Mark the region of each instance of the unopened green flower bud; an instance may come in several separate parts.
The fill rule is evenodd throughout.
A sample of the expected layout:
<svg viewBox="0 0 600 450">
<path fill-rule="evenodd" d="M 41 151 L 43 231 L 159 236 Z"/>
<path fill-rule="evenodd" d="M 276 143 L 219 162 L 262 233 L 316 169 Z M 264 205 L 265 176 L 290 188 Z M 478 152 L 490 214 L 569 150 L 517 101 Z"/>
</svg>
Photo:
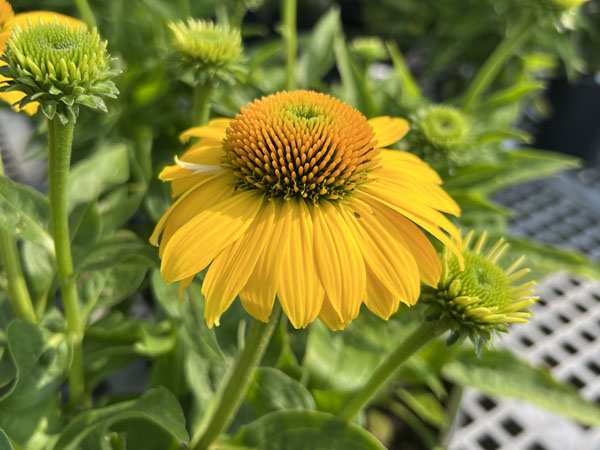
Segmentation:
<svg viewBox="0 0 600 450">
<path fill-rule="evenodd" d="M 381 61 L 388 58 L 388 53 L 382 40 L 376 37 L 358 37 L 352 41 L 351 48 L 360 58 L 368 62 Z"/>
<path fill-rule="evenodd" d="M 525 258 L 521 257 L 504 270 L 498 262 L 509 246 L 502 239 L 496 242 L 489 250 L 485 251 L 486 232 L 471 246 L 475 234 L 471 231 L 464 240 L 464 270 L 460 269 L 456 256 L 445 250 L 442 257 L 443 271 L 437 288 L 426 288 L 421 300 L 428 305 L 427 313 L 430 318 L 439 320 L 442 326 L 447 327 L 451 330 L 448 345 L 467 337 L 481 349 L 481 345 L 490 340 L 493 335 L 508 331 L 508 325 L 514 323 L 526 323 L 532 314 L 525 309 L 539 299 L 533 295 L 534 280 L 519 284 L 514 284 L 530 271 L 526 268 L 520 268 Z"/>
<path fill-rule="evenodd" d="M 433 105 L 422 109 L 417 112 L 417 118 L 415 126 L 415 130 L 422 135 L 423 139 L 432 146 L 439 149 L 450 149 L 459 146 L 465 142 L 468 136 L 469 129 L 467 121 L 460 111 L 453 107 L 445 105 Z"/>
<path fill-rule="evenodd" d="M 118 91 L 111 79 L 121 71 L 110 69 L 110 57 L 106 51 L 107 42 L 101 40 L 96 29 L 90 32 L 81 27 L 75 30 L 67 23 L 42 23 L 41 18 L 38 24 L 29 23 L 27 31 L 16 25 L 7 43 L 6 53 L 1 58 L 7 65 L 0 69 L 0 74 L 8 78 L 2 91 L 20 91 L 27 95 L 17 103 L 22 108 L 30 102 L 39 102 L 44 115 L 50 120 L 57 116 L 64 125 L 69 121 L 75 122 L 81 105 L 106 112 L 107 109 L 102 97 L 116 98 Z"/>
<path fill-rule="evenodd" d="M 173 37 L 173 44 L 177 51 L 180 65 L 183 71 L 180 75 L 183 80 L 193 85 L 206 82 L 216 78 L 231 82 L 244 70 L 239 64 L 243 52 L 240 30 L 236 28 L 232 28 L 225 26 L 217 25 L 209 21 L 190 19 L 186 22 L 178 22 L 169 24 Z"/>
</svg>

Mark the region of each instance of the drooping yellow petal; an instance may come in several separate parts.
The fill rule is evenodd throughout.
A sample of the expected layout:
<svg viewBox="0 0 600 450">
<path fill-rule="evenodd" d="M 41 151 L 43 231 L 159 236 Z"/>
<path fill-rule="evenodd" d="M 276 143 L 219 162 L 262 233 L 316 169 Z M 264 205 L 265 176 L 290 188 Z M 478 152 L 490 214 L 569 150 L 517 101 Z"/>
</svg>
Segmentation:
<svg viewBox="0 0 600 450">
<path fill-rule="evenodd" d="M 404 151 L 396 150 L 391 150 L 383 149 L 379 155 L 382 164 L 372 172 L 372 177 L 377 178 L 381 173 L 386 177 L 391 178 L 398 177 L 418 180 L 438 184 L 442 183 L 440 176 L 423 161 L 416 156 Z"/>
<path fill-rule="evenodd" d="M 461 253 L 462 241 L 460 233 L 452 223 L 437 211 L 422 204 L 418 203 L 406 204 L 397 192 L 391 192 L 381 186 L 382 185 L 375 182 L 365 187 L 362 194 L 389 207 L 403 215 L 427 231 L 434 236 L 450 249 L 457 257 L 462 265 L 462 257 Z M 450 237 L 444 233 L 448 232 Z"/>
<path fill-rule="evenodd" d="M 202 291 L 205 296 L 204 315 L 209 328 L 218 322 L 221 315 L 231 304 L 247 282 L 267 241 L 271 236 L 272 226 L 276 212 L 273 202 L 266 201 L 247 231 L 232 244 L 223 250 L 214 260 L 211 264 L 203 283 Z"/>
<path fill-rule="evenodd" d="M 395 297 L 408 304 L 414 304 L 418 298 L 420 290 L 419 269 L 412 254 L 396 240 L 382 224 L 379 217 L 367 203 L 355 197 L 344 203 L 343 207 L 344 219 L 352 231 L 358 243 L 366 265 L 377 277 L 380 281 Z"/>
<path fill-rule="evenodd" d="M 350 322 L 358 315 L 361 304 L 365 297 L 365 287 L 366 279 L 364 261 L 354 237 L 337 208 L 328 202 L 321 202 L 318 207 L 312 207 L 312 214 L 314 226 L 314 247 L 317 272 L 329 303 L 338 316 L 338 321 L 344 325 Z"/>
<path fill-rule="evenodd" d="M 172 180 L 171 183 L 171 189 L 172 197 L 176 198 L 187 191 L 192 188 L 199 183 L 210 178 L 216 174 L 204 173 L 194 174 Z"/>
<path fill-rule="evenodd" d="M 207 141 L 215 141 L 219 144 L 226 136 L 226 131 L 232 119 L 224 118 L 217 118 L 209 121 L 210 122 L 206 125 L 191 128 L 187 130 L 180 135 L 180 140 L 183 142 L 187 142 L 193 137 L 206 139 L 203 142 L 207 143 Z"/>
<path fill-rule="evenodd" d="M 163 181 L 169 181 L 201 173 L 214 173 L 216 170 L 195 170 L 196 168 L 191 166 L 187 167 L 187 163 L 195 165 L 201 165 L 209 168 L 220 167 L 221 162 L 224 153 L 220 147 L 210 146 L 203 146 L 197 147 L 191 151 L 186 152 L 180 159 L 181 163 L 164 167 L 158 177 Z"/>
<path fill-rule="evenodd" d="M 5 0 L 0 0 L 0 54 L 2 54 L 4 50 L 7 41 L 12 31 L 14 24 L 14 13 L 12 8 L 9 2 Z"/>
<path fill-rule="evenodd" d="M 377 140 L 376 148 L 381 148 L 386 147 L 400 140 L 409 130 L 409 124 L 405 119 L 399 118 L 392 118 L 388 116 L 381 116 L 368 120 L 375 133 L 375 140 Z"/>
<path fill-rule="evenodd" d="M 209 182 L 212 180 L 219 179 L 220 182 L 224 183 L 229 184 L 227 178 L 221 174 L 215 174 L 199 182 L 183 195 L 174 203 L 173 203 L 163 215 L 157 224 L 149 240 L 151 244 L 157 246 L 158 244 L 158 239 L 160 235 L 164 229 L 167 222 L 171 215 L 186 198 L 194 193 L 196 189 Z"/>
<path fill-rule="evenodd" d="M 318 318 L 329 328 L 334 331 L 343 330 L 347 324 L 347 322 L 342 321 L 339 314 L 333 306 L 326 295 L 325 295 L 323 303 Z"/>
<path fill-rule="evenodd" d="M 394 296 L 381 282 L 368 266 L 366 271 L 367 285 L 367 291 L 365 303 L 368 309 L 383 320 L 388 320 L 390 316 L 396 312 L 400 304 L 400 297 Z"/>
<path fill-rule="evenodd" d="M 278 295 L 282 308 L 292 324 L 296 328 L 304 328 L 318 316 L 323 302 L 324 290 L 318 278 L 315 268 L 313 244 L 313 226 L 311 216 L 305 201 L 300 199 L 292 199 L 284 202 L 284 209 L 292 208 L 290 224 L 284 232 L 289 245 L 283 256 L 281 277 L 278 289 Z"/>
<path fill-rule="evenodd" d="M 283 256 L 289 245 L 289 238 L 288 229 L 291 222 L 292 208 L 284 208 L 284 201 L 277 199 L 270 200 L 277 212 L 267 241 L 245 286 L 239 294 L 244 308 L 255 318 L 264 322 L 269 320 L 274 303 L 283 265 Z"/>
<path fill-rule="evenodd" d="M 403 246 L 408 249 L 414 257 L 418 267 L 421 281 L 430 286 L 437 287 L 441 274 L 442 267 L 440 259 L 437 252 L 432 244 L 425 234 L 413 223 L 402 215 L 378 202 L 369 199 L 365 201 L 373 210 L 378 216 L 384 227 L 390 231 L 394 238 L 398 239 Z"/>
<path fill-rule="evenodd" d="M 248 228 L 255 218 L 263 201 L 263 195 L 250 191 L 242 191 L 208 209 L 201 212 L 176 231 L 169 241 L 162 256 L 161 274 L 166 281 L 170 283 L 184 279 L 202 270 L 226 247 L 238 239 Z"/>
<path fill-rule="evenodd" d="M 194 278 L 194 275 L 184 279 L 179 282 L 179 296 L 180 300 L 183 300 L 184 296 L 184 291 L 192 282 Z"/>
<path fill-rule="evenodd" d="M 170 216 L 165 226 L 159 248 L 159 255 L 161 257 L 171 237 L 183 226 L 194 217 L 204 211 L 214 207 L 219 203 L 232 196 L 234 189 L 232 184 L 227 176 L 221 176 L 213 179 L 197 187 L 182 200 L 175 209 L 170 212 Z"/>
</svg>

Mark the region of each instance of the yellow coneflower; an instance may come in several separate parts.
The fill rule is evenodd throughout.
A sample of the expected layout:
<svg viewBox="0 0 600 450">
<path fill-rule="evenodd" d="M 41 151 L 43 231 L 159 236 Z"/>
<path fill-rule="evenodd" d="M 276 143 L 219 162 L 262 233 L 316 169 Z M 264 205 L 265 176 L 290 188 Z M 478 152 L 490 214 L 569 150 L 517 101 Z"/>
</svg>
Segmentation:
<svg viewBox="0 0 600 450">
<path fill-rule="evenodd" d="M 294 328 L 305 327 L 318 317 L 331 329 L 341 329 L 358 315 L 361 303 L 385 320 L 398 309 L 400 301 L 412 306 L 420 295 L 420 281 L 435 287 L 441 274 L 441 264 L 434 247 L 419 227 L 436 237 L 462 259 L 460 233 L 441 212 L 459 215 L 459 207 L 440 187 L 440 177 L 420 159 L 406 152 L 382 149 L 399 140 L 408 130 L 407 121 L 398 118 L 380 117 L 368 120 L 357 110 L 330 96 L 312 91 L 279 92 L 252 102 L 233 119 L 215 119 L 205 126 L 190 129 L 181 135 L 183 139 L 200 138 L 174 165 L 166 168 L 159 174 L 162 180 L 171 182 L 174 196 L 179 197 L 158 223 L 150 240 L 157 246 L 160 233 L 161 276 L 169 283 L 180 281 L 180 292 L 191 282 L 195 274 L 210 265 L 203 284 L 206 322 L 212 327 L 238 294 L 245 309 L 257 319 L 267 322 L 276 296 Z"/>
<path fill-rule="evenodd" d="M 4 51 L 6 46 L 6 42 L 10 36 L 15 24 L 24 29 L 28 28 L 30 22 L 36 25 L 40 20 L 44 23 L 53 23 L 56 21 L 63 23 L 67 21 L 73 28 L 86 27 L 84 23 L 74 18 L 60 14 L 48 11 L 35 11 L 14 15 L 11 5 L 5 0 L 0 0 L 0 56 Z M 0 100 L 1 100 L 13 105 L 23 99 L 27 95 L 19 91 L 11 91 L 9 92 L 0 92 Z M 31 116 L 37 112 L 39 105 L 37 102 L 31 102 L 21 109 Z M 0 86 L 4 85 L 8 78 L 0 75 Z M 6 65 L 4 61 L 0 61 L 0 67 Z M 14 110 L 21 110 L 17 105 Z"/>
</svg>

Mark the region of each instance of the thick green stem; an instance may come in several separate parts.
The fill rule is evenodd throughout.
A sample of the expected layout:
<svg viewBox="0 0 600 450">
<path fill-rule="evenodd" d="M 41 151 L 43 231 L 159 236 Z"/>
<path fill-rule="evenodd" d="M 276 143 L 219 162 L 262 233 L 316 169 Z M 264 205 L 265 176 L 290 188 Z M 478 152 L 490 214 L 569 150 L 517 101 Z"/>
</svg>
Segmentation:
<svg viewBox="0 0 600 450">
<path fill-rule="evenodd" d="M 438 322 L 426 322 L 417 328 L 382 362 L 362 388 L 350 399 L 338 414 L 339 417 L 348 421 L 352 419 L 386 383 L 390 378 L 406 360 L 434 338 L 440 334 L 441 330 L 437 330 Z"/>
<path fill-rule="evenodd" d="M 219 387 L 216 398 L 216 407 L 208 412 L 208 417 L 192 440 L 190 446 L 191 450 L 205 450 L 225 431 L 233 419 L 243 400 L 250 382 L 253 371 L 262 358 L 278 321 L 280 313 L 280 308 L 277 304 L 267 324 L 255 320 L 250 330 L 244 347 L 228 374 Z"/>
<path fill-rule="evenodd" d="M 447 412 L 448 424 L 440 431 L 440 442 L 445 446 L 449 445 L 455 428 L 455 424 L 463 394 L 464 388 L 460 385 L 455 385 L 450 394 L 446 411 Z"/>
<path fill-rule="evenodd" d="M 54 240 L 58 275 L 62 296 L 67 324 L 67 331 L 74 337 L 74 357 L 69 377 L 70 385 L 70 400 L 72 405 L 76 404 L 84 390 L 84 381 L 81 349 L 84 327 L 82 322 L 71 253 L 67 203 L 67 192 L 74 125 L 71 121 L 64 125 L 57 118 L 48 121 L 49 139 L 49 196 L 51 212 L 52 230 Z"/>
<path fill-rule="evenodd" d="M 90 29 L 97 27 L 97 23 L 93 11 L 89 5 L 88 0 L 75 0 L 75 3 L 78 9 L 80 15 L 83 20 Z"/>
<path fill-rule="evenodd" d="M 209 99 L 213 91 L 213 82 L 207 81 L 203 84 L 197 84 L 194 89 L 193 108 L 193 126 L 199 126 L 207 124 L 209 119 L 210 107 Z"/>
<path fill-rule="evenodd" d="M 510 34 L 507 34 L 495 50 L 490 54 L 488 58 L 478 71 L 468 88 L 463 101 L 463 108 L 466 112 L 474 107 L 493 81 L 508 59 L 526 42 L 536 29 L 535 24 L 535 18 L 529 15 L 525 15 Z"/>
<path fill-rule="evenodd" d="M 12 234 L 0 228 L 0 259 L 7 277 L 7 295 L 16 316 L 36 324 L 37 319 L 23 273 L 21 262 L 17 245 L 15 240 Z M 0 176 L 4 175 L 2 161 L 0 153 Z"/>
<path fill-rule="evenodd" d="M 288 91 L 294 90 L 296 87 L 296 64 L 297 42 L 296 16 L 297 14 L 297 0 L 282 0 L 282 9 L 283 35 L 286 46 L 286 87 Z"/>
</svg>

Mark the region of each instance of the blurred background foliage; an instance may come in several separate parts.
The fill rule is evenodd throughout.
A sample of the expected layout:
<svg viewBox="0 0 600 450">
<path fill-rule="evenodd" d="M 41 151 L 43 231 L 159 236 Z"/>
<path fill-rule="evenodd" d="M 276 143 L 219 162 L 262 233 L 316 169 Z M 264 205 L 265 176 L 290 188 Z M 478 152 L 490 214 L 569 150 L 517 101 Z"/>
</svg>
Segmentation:
<svg viewBox="0 0 600 450">
<path fill-rule="evenodd" d="M 106 116 L 82 109 L 75 137 L 70 195 L 70 220 L 78 284 L 88 325 L 84 341 L 86 388 L 92 409 L 71 411 L 59 396 L 72 357 L 60 308 L 54 303 L 58 284 L 50 250 L 48 201 L 40 193 L 4 178 L 0 186 L 1 226 L 14 230 L 14 223 L 39 224 L 18 234 L 28 282 L 41 323 L 37 326 L 14 320 L 7 301 L 0 302 L 0 424 L 18 449 L 76 449 L 167 448 L 184 448 L 190 432 L 198 428 L 221 379 L 241 344 L 249 318 L 238 303 L 224 314 L 221 327 L 208 331 L 202 318 L 203 300 L 198 279 L 183 303 L 177 299 L 177 287 L 166 286 L 159 275 L 156 251 L 147 242 L 153 226 L 172 201 L 167 186 L 157 180 L 157 172 L 185 149 L 177 136 L 191 125 L 192 88 L 178 77 L 167 23 L 193 16 L 242 27 L 245 74 L 237 83 L 220 82 L 211 100 L 212 117 L 231 116 L 253 99 L 285 88 L 285 53 L 281 33 L 279 2 L 254 0 L 189 1 L 185 0 L 90 1 L 101 33 L 122 74 L 116 81 L 121 95 L 109 103 Z M 591 84 L 600 67 L 600 0 L 590 0 L 579 10 L 537 21 L 534 35 L 504 65 L 478 103 L 467 109 L 463 99 L 473 78 L 496 47 L 521 22 L 524 8 L 544 8 L 542 0 L 395 1 L 391 0 L 299 1 L 297 87 L 329 92 L 356 107 L 368 117 L 387 115 L 407 117 L 413 130 L 395 148 L 417 153 L 439 171 L 447 189 L 463 208 L 459 226 L 488 231 L 492 237 L 505 236 L 512 245 L 508 259 L 526 254 L 537 279 L 558 268 L 598 277 L 600 266 L 581 255 L 511 236 L 507 225 L 512 213 L 491 200 L 490 195 L 511 185 L 581 165 L 575 157 L 545 151 L 537 146 L 539 125 L 554 112 L 545 90 L 554 79 Z M 294 330 L 282 321 L 252 384 L 247 399 L 229 431 L 230 444 L 278 449 L 274 431 L 283 429 L 290 449 L 343 437 L 350 441 L 348 448 L 381 448 L 359 426 L 340 424 L 331 416 L 391 348 L 422 321 L 420 308 L 403 308 L 387 323 L 365 311 L 343 332 L 332 332 L 318 322 L 305 330 Z M 490 349 L 477 359 L 468 345 L 446 348 L 441 340 L 410 359 L 389 389 L 374 401 L 374 407 L 358 419 L 389 448 L 432 448 L 445 443 L 453 420 L 456 387 L 473 385 L 490 393 L 523 398 L 591 425 L 600 425 L 600 411 L 567 387 L 508 353 Z M 15 13 L 41 9 L 79 16 L 71 0 L 13 0 Z M 435 123 L 443 128 L 459 127 L 456 140 L 433 141 L 426 116 L 439 105 L 454 112 Z M 39 148 L 30 158 L 44 158 L 46 125 L 39 115 L 32 118 L 36 131 L 29 148 Z M 293 425 L 315 429 L 334 424 L 332 435 L 295 433 Z M 44 181 L 25 177 L 20 180 L 44 191 Z"/>
</svg>

